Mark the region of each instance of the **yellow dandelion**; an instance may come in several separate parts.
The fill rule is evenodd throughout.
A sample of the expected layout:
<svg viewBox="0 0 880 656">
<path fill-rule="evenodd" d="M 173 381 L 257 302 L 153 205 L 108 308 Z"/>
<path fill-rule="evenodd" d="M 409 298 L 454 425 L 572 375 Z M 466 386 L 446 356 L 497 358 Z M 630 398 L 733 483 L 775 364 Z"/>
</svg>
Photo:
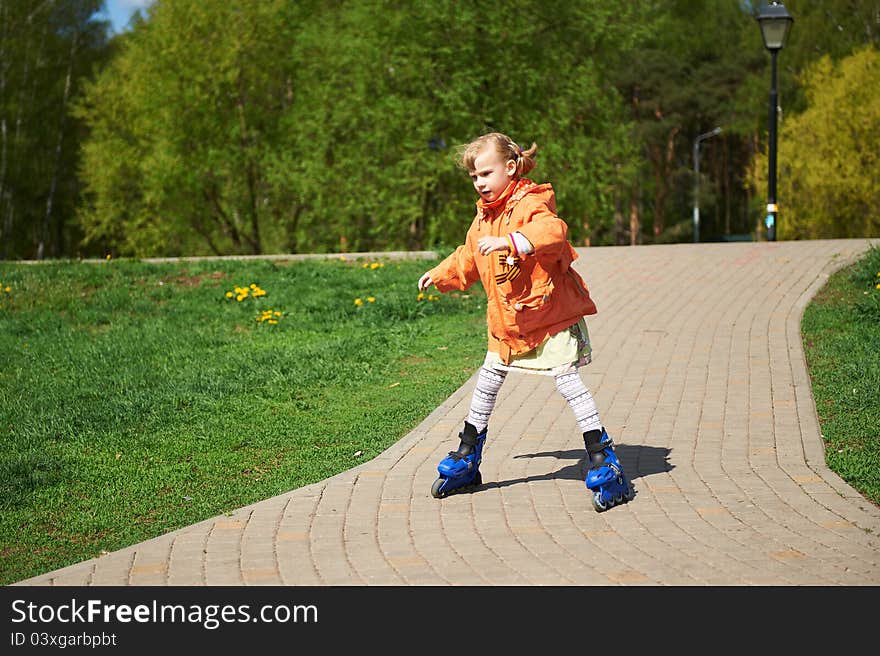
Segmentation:
<svg viewBox="0 0 880 656">
<path fill-rule="evenodd" d="M 417 301 L 421 301 L 425 299 L 425 294 L 421 292 L 417 295 Z"/>
<path fill-rule="evenodd" d="M 363 303 L 362 299 L 358 298 L 357 297 L 354 301 L 354 305 L 357 306 L 361 306 Z"/>
<path fill-rule="evenodd" d="M 112 257 L 110 253 L 109 252 L 106 256 L 106 260 L 111 260 L 111 256 Z"/>
<path fill-rule="evenodd" d="M 279 311 L 273 310 L 263 310 L 260 315 L 255 318 L 257 322 L 261 323 L 265 322 L 273 325 L 279 322 L 278 318 L 283 314 Z"/>
<path fill-rule="evenodd" d="M 366 298 L 369 303 L 374 303 L 376 299 L 372 296 Z"/>
<path fill-rule="evenodd" d="M 370 266 L 371 269 L 375 269 L 379 267 L 380 265 L 379 263 L 373 262 Z"/>
<path fill-rule="evenodd" d="M 362 268 L 367 268 L 369 267 L 369 263 L 364 263 L 362 266 Z"/>
<path fill-rule="evenodd" d="M 5 292 L 7 293 L 11 293 L 11 286 L 6 286 L 4 289 Z"/>
<path fill-rule="evenodd" d="M 232 298 L 234 296 L 233 292 L 229 291 L 227 291 L 225 295 L 227 299 L 228 298 Z"/>
</svg>

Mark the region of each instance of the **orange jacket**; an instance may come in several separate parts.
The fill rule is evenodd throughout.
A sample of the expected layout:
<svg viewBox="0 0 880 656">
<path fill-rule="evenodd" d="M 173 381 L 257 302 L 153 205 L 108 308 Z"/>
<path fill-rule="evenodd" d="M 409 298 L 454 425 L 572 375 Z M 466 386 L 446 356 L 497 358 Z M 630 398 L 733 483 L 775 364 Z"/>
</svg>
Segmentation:
<svg viewBox="0 0 880 656">
<path fill-rule="evenodd" d="M 477 213 L 467 233 L 465 242 L 428 274 L 439 291 L 464 290 L 480 280 L 487 295 L 487 321 L 489 350 L 497 352 L 505 363 L 509 363 L 510 357 L 536 348 L 549 336 L 569 327 L 586 315 L 596 314 L 597 309 L 582 278 L 570 265 L 578 256 L 567 240 L 567 224 L 556 215 L 555 194 L 550 184 L 537 184 L 527 179 L 520 179 L 513 188 L 507 201 L 492 209 L 477 200 Z M 531 253 L 513 258 L 511 253 L 497 251 L 483 256 L 476 245 L 481 236 L 505 236 L 515 231 L 526 237 L 535 250 Z"/>
</svg>

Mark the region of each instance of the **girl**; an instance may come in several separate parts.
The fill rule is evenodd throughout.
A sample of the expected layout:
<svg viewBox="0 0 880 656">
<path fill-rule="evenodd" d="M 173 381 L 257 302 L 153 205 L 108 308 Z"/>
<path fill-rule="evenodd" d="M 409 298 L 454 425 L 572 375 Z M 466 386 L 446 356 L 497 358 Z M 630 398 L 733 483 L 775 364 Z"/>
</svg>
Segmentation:
<svg viewBox="0 0 880 656">
<path fill-rule="evenodd" d="M 576 368 L 591 362 L 591 348 L 584 317 L 598 311 L 581 276 L 570 266 L 578 256 L 567 240 L 567 224 L 556 215 L 555 196 L 551 184 L 537 184 L 523 176 L 535 167 L 536 144 L 525 151 L 504 134 L 493 132 L 480 137 L 461 149 L 459 165 L 468 171 L 478 196 L 476 214 L 463 243 L 441 263 L 421 276 L 417 286 L 423 291 L 433 284 L 439 291 L 464 290 L 480 280 L 487 296 L 488 352 L 480 371 L 457 451 L 453 451 L 437 465 L 440 476 L 432 487 L 432 496 L 439 498 L 458 488 L 482 483 L 479 467 L 487 427 L 499 390 L 510 370 L 554 376 L 557 388 L 571 407 L 581 431 L 591 466 L 585 483 L 593 492 L 593 505 L 599 512 L 634 495 L 613 451 L 611 440 L 603 429 L 593 397 L 580 378 Z"/>
</svg>

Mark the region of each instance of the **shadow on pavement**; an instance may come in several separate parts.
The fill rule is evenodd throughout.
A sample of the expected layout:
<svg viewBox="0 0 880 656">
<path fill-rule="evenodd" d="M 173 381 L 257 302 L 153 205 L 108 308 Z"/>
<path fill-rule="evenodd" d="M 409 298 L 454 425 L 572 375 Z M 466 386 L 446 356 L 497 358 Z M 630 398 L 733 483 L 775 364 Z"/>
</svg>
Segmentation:
<svg viewBox="0 0 880 656">
<path fill-rule="evenodd" d="M 674 467 L 668 460 L 670 452 L 669 448 L 638 445 L 615 444 L 615 451 L 625 473 L 631 482 L 649 475 L 671 471 Z M 502 487 L 534 481 L 564 479 L 578 480 L 583 481 L 586 474 L 585 453 L 583 448 L 564 451 L 550 451 L 515 455 L 513 459 L 528 458 L 554 458 L 558 460 L 573 460 L 574 462 L 555 471 L 502 481 L 486 481 L 481 488 Z"/>
</svg>

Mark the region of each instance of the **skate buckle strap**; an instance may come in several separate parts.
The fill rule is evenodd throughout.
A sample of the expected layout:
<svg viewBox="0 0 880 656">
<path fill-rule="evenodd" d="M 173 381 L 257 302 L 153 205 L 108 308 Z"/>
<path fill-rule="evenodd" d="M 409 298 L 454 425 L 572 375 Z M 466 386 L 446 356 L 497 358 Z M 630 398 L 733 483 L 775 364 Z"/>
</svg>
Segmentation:
<svg viewBox="0 0 880 656">
<path fill-rule="evenodd" d="M 615 463 L 606 461 L 606 462 L 602 462 L 600 466 L 606 466 L 610 467 L 617 477 L 621 477 L 623 473 L 621 468 Z"/>
<path fill-rule="evenodd" d="M 598 453 L 603 451 L 607 448 L 614 446 L 610 441 L 608 442 L 599 442 L 587 445 L 587 449 L 590 454 Z"/>
<path fill-rule="evenodd" d="M 617 477 L 621 477 L 623 474 L 622 470 L 619 465 L 612 461 L 605 460 L 599 463 L 593 464 L 589 467 L 589 470 L 592 471 L 600 469 L 604 467 L 609 467 L 614 472 Z"/>
<path fill-rule="evenodd" d="M 447 456 L 457 462 L 461 460 L 468 458 L 457 451 L 450 451 Z M 473 461 L 466 461 L 468 471 L 471 471 L 473 469 L 474 465 Z"/>
</svg>

